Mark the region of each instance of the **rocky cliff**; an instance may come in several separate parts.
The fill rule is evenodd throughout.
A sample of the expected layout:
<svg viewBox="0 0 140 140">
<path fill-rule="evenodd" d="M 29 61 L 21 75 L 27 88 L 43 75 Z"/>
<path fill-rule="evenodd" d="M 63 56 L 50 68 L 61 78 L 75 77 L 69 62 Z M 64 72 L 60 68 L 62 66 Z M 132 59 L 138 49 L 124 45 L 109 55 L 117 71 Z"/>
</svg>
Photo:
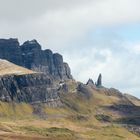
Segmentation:
<svg viewBox="0 0 140 140">
<path fill-rule="evenodd" d="M 17 39 L 0 39 L 0 100 L 3 101 L 12 102 L 10 101 L 19 102 L 26 102 L 34 104 L 39 103 L 44 103 L 49 105 L 50 106 L 61 106 L 62 104 L 60 100 L 58 89 L 59 89 L 59 81 L 67 80 L 72 78 L 70 69 L 67 63 L 63 62 L 63 58 L 60 54 L 56 53 L 54 53 L 50 50 L 49 49 L 43 50 L 42 51 L 41 46 L 36 40 L 28 41 L 27 41 L 21 45 L 19 43 Z"/>
<path fill-rule="evenodd" d="M 52 79 L 46 75 L 38 73 L 33 73 L 35 74 L 13 75 L 5 75 L 0 77 L 0 99 L 1 101 L 12 102 L 10 101 L 19 102 L 25 102 L 34 104 L 37 103 L 45 103 L 51 106 L 60 106 L 61 104 L 61 102 L 59 96 L 57 92 L 57 88 L 54 88 Z"/>
<path fill-rule="evenodd" d="M 40 72 L 42 72 L 48 75 L 53 76 L 53 78 L 62 80 L 68 79 L 72 79 L 72 77 L 70 69 L 67 63 L 63 62 L 63 58 L 60 54 L 56 53 L 54 53 L 50 50 L 49 49 L 43 50 L 42 51 L 41 46 L 36 40 L 28 41 L 27 41 L 21 45 L 19 43 L 17 39 L 0 39 L 0 57 L 1 59 L 5 59 L 11 62 L 16 64 L 27 68 L 33 70 Z"/>
</svg>

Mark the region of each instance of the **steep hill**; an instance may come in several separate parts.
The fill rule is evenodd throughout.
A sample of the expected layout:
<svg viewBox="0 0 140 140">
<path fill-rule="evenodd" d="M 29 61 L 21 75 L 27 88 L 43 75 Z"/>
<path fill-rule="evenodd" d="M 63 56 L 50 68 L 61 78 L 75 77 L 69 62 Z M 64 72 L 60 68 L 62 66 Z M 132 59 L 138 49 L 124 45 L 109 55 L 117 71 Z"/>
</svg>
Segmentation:
<svg viewBox="0 0 140 140">
<path fill-rule="evenodd" d="M 1 59 L 0 60 L 0 76 L 7 75 L 20 75 L 29 74 L 38 73 L 33 71 L 19 66 L 9 62 L 9 61 Z"/>
</svg>

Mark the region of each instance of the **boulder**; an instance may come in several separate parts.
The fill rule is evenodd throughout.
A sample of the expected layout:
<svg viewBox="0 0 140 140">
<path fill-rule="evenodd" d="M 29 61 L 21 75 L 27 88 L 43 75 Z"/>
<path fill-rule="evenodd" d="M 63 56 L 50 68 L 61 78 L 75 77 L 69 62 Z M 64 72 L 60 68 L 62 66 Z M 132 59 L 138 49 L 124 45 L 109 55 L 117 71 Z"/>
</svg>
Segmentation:
<svg viewBox="0 0 140 140">
<path fill-rule="evenodd" d="M 86 84 L 87 85 L 92 85 L 90 86 L 94 85 L 94 84 L 93 80 L 89 78 L 89 79 Z"/>
</svg>

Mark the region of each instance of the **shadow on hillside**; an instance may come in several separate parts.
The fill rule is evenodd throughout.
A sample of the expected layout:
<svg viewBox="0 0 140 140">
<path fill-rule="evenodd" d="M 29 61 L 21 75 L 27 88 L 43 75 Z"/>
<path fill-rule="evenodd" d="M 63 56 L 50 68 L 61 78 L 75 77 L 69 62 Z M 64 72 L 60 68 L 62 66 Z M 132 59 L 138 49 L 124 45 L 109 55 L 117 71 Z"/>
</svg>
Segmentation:
<svg viewBox="0 0 140 140">
<path fill-rule="evenodd" d="M 110 106 L 105 106 L 103 107 L 109 110 L 117 112 L 117 113 L 122 115 L 124 117 L 119 118 L 113 121 L 116 123 L 131 125 L 135 125 L 140 126 L 140 106 L 130 105 L 121 105 L 123 104 L 118 105 L 115 104 Z"/>
</svg>

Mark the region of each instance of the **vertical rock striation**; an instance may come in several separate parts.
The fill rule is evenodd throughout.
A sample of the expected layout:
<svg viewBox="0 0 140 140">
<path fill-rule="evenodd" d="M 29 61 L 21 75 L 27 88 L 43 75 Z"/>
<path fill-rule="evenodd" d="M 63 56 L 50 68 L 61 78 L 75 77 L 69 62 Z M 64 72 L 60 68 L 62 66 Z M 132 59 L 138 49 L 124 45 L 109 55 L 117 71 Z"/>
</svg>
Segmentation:
<svg viewBox="0 0 140 140">
<path fill-rule="evenodd" d="M 16 39 L 0 39 L 0 57 L 1 59 L 5 59 L 9 61 L 17 64 L 20 65 L 22 64 L 21 50 L 19 44 L 18 40 Z"/>
<path fill-rule="evenodd" d="M 95 87 L 100 88 L 104 87 L 102 85 L 102 75 L 100 73 L 97 80 L 98 81 L 94 83 L 93 80 L 89 78 L 89 79 L 86 84 L 87 85 L 91 87 L 97 88 Z"/>
<path fill-rule="evenodd" d="M 21 45 L 19 45 L 19 43 L 17 39 L 0 39 L 0 57 L 1 59 L 5 59 L 11 62 L 24 67 L 40 72 L 42 72 L 53 77 L 55 79 L 61 80 L 72 79 L 72 77 L 70 69 L 68 65 L 68 64 L 63 62 L 63 58 L 60 54 L 56 53 L 54 53 L 50 50 L 49 49 L 43 50 L 42 51 L 41 46 L 36 40 L 28 41 L 25 42 Z"/>
<path fill-rule="evenodd" d="M 99 74 L 96 85 L 98 87 L 102 87 L 102 76 L 103 75 Z"/>
<path fill-rule="evenodd" d="M 53 82 L 51 78 L 46 75 L 42 74 L 37 74 L 36 72 L 36 74 L 18 75 L 9 75 L 1 76 L 0 79 L 0 99 L 1 101 L 12 102 L 10 101 L 19 102 L 25 102 L 33 104 L 44 103 L 49 104 L 47 105 L 55 107 L 57 106 L 61 106 L 62 104 L 56 88 L 53 87 Z"/>
</svg>

